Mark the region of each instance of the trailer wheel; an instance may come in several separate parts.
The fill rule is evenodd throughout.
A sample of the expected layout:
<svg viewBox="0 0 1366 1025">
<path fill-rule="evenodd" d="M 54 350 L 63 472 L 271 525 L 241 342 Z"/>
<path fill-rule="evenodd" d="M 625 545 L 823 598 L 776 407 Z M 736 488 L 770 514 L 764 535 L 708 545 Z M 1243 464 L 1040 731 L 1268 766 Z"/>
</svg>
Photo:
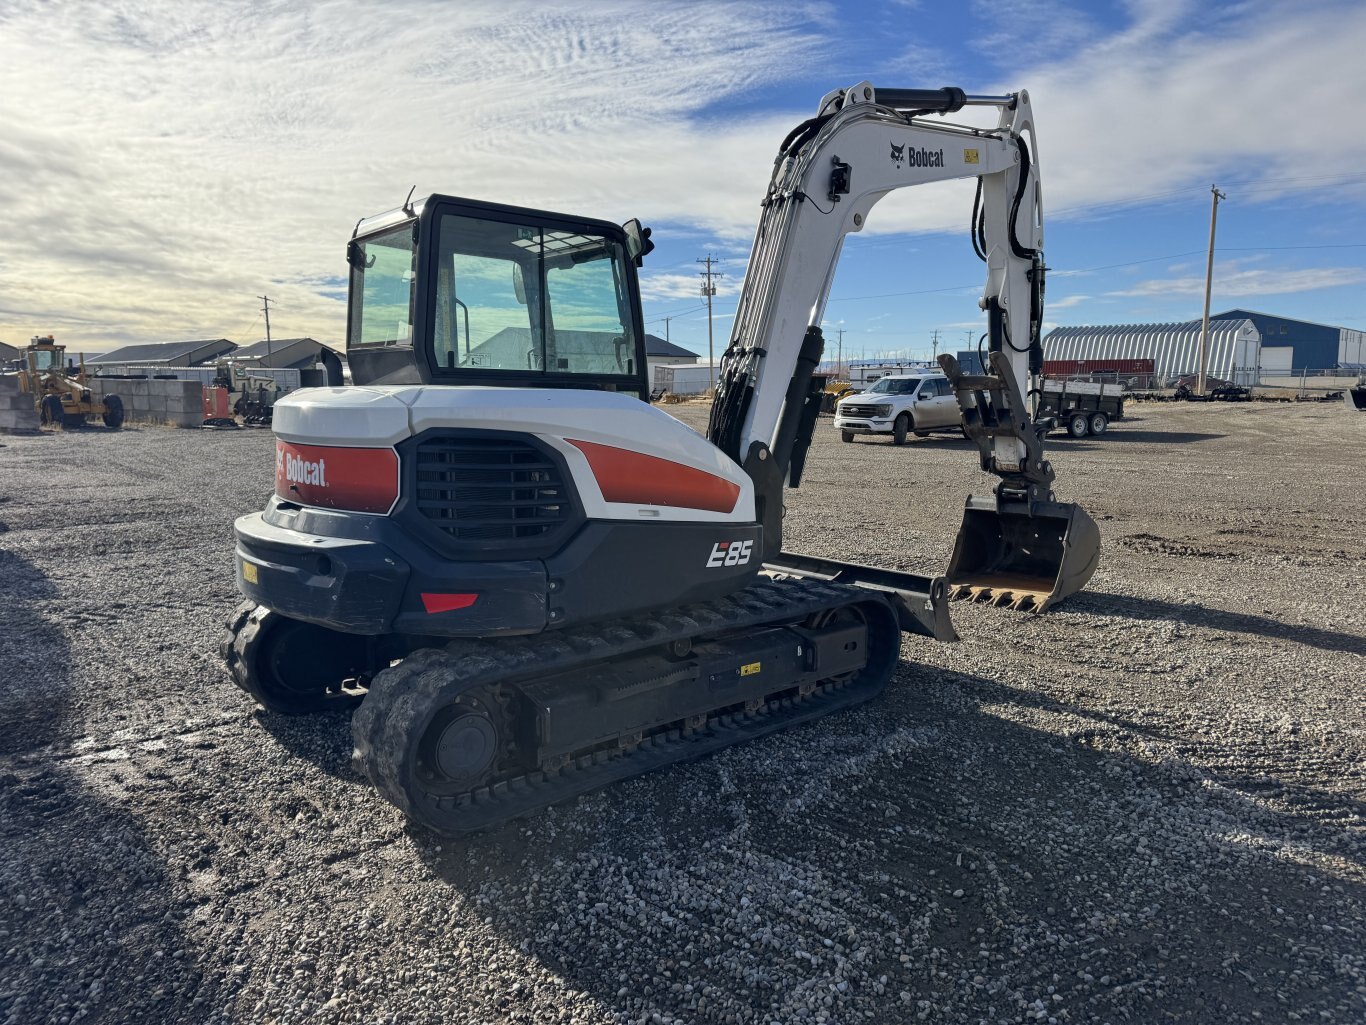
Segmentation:
<svg viewBox="0 0 1366 1025">
<path fill-rule="evenodd" d="M 847 430 L 841 430 L 841 440 L 845 443 L 852 443 L 854 440 L 855 432 Z"/>
<path fill-rule="evenodd" d="M 893 434 L 893 443 L 896 445 L 904 445 L 906 441 L 908 432 L 911 427 L 909 414 L 901 413 L 896 419 L 894 423 Z"/>
<path fill-rule="evenodd" d="M 1070 437 L 1074 439 L 1079 439 L 1084 437 L 1088 434 L 1089 426 L 1089 420 L 1086 414 L 1082 413 L 1074 413 L 1069 418 L 1067 424 L 1067 432 Z"/>
<path fill-rule="evenodd" d="M 1105 433 L 1108 426 L 1108 418 L 1106 414 L 1102 412 L 1098 412 L 1091 415 L 1089 422 L 1089 429 L 1091 434 L 1097 436 Z"/>
</svg>

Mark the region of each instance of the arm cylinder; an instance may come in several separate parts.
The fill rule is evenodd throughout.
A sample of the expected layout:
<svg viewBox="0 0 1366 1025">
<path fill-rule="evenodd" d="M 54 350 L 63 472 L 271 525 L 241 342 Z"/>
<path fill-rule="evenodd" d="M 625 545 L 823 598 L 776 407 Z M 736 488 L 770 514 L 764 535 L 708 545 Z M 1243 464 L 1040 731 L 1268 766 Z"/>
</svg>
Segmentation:
<svg viewBox="0 0 1366 1025">
<path fill-rule="evenodd" d="M 1012 95 L 995 96 L 969 95 L 959 88 L 948 87 L 940 89 L 890 89 L 876 88 L 875 99 L 878 104 L 900 110 L 911 110 L 941 113 L 952 113 L 966 106 L 1013 106 L 1016 98 Z"/>
</svg>

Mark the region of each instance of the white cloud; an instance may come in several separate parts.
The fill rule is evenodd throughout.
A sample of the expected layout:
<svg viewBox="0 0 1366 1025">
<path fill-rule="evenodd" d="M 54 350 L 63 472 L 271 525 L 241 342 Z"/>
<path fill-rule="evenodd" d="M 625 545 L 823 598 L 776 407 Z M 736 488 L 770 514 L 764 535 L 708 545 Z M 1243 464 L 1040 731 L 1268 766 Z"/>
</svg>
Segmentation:
<svg viewBox="0 0 1366 1025">
<path fill-rule="evenodd" d="M 1356 118 L 1356 97 L 1366 89 L 1366 6 L 1339 4 L 1248 4 L 1220 13 L 1184 4 L 1153 1 L 1133 5 L 1131 25 L 1119 32 L 1061 52 L 1027 49 L 1009 78 L 993 83 L 961 83 L 988 93 L 1028 88 L 1037 119 L 1046 216 L 1103 216 L 1097 204 L 1126 204 L 1177 190 L 1167 201 L 1189 202 L 1195 217 L 1208 212 L 1208 184 L 1218 179 L 1239 180 L 1359 173 L 1366 164 L 1366 134 L 1343 129 Z M 893 193 L 870 215 L 868 231 L 966 231 L 971 205 L 971 185 L 956 184 Z M 1303 180 L 1249 191 L 1245 201 L 1258 202 L 1323 184 Z M 1008 43 L 997 55 L 1009 60 Z"/>
<path fill-rule="evenodd" d="M 99 5 L 19 4 L 0 8 L 0 207 L 6 210 L 6 242 L 0 260 L 0 338 L 57 330 L 76 348 L 133 340 L 226 334 L 250 321 L 262 291 L 279 298 L 278 328 L 339 340 L 344 317 L 332 277 L 344 274 L 343 245 L 357 217 L 400 205 L 409 187 L 601 216 L 691 223 L 722 239 L 748 236 L 776 144 L 796 115 L 759 116 L 713 124 L 707 108 L 775 81 L 813 54 L 819 40 L 801 29 L 800 10 L 764 5 L 609 2 L 575 6 L 495 3 L 365 5 L 354 0 L 265 7 L 240 0 L 221 4 L 123 1 Z"/>
<path fill-rule="evenodd" d="M 445 5 L 330 0 L 275 4 L 110 0 L 98 5 L 10 1 L 0 13 L 0 208 L 6 211 L 6 241 L 0 252 L 0 337 L 13 341 L 52 329 L 78 349 L 141 339 L 241 334 L 266 290 L 279 300 L 278 330 L 341 339 L 343 244 L 356 218 L 400 204 L 409 186 L 605 217 L 684 225 L 737 250 L 749 239 L 776 144 L 817 98 L 796 96 L 789 108 L 721 120 L 721 105 L 777 86 L 833 51 L 855 52 L 858 27 L 819 7 L 713 2 L 686 5 L 617 0 L 575 6 L 471 0 Z M 1108 35 L 1071 7 L 1031 0 L 990 4 L 1003 35 L 977 38 L 1010 72 L 1002 82 L 961 82 L 976 92 L 1029 87 L 1038 117 L 1046 202 L 1056 218 L 1227 177 L 1289 177 L 1357 172 L 1366 164 L 1366 135 L 1350 130 L 1366 80 L 1366 7 L 1244 4 L 1218 13 L 1163 0 L 1135 0 L 1126 29 Z M 972 184 L 954 183 L 895 193 L 873 212 L 869 232 L 967 231 Z M 683 270 L 646 268 L 651 298 L 692 297 L 698 282 Z M 1332 279 L 1327 271 L 1271 274 L 1281 288 Z M 739 289 L 742 259 L 718 291 Z M 1203 210 L 1209 197 L 1192 192 L 1191 204 Z M 908 43 L 910 59 L 934 56 Z"/>
<path fill-rule="evenodd" d="M 1366 282 L 1366 269 L 1353 267 L 1335 267 L 1289 270 L 1265 268 L 1247 269 L 1221 268 L 1216 264 L 1213 293 L 1222 298 L 1294 293 L 1357 284 Z M 1107 293 L 1114 296 L 1138 296 L 1203 295 L 1206 279 L 1201 275 L 1142 281 L 1130 288 Z M 1049 303 L 1050 307 L 1061 307 L 1056 303 Z"/>
<path fill-rule="evenodd" d="M 1057 299 L 1049 298 L 1046 303 L 1047 308 L 1051 310 L 1058 310 L 1072 308 L 1091 299 L 1091 297 L 1086 295 L 1072 295 Z"/>
</svg>

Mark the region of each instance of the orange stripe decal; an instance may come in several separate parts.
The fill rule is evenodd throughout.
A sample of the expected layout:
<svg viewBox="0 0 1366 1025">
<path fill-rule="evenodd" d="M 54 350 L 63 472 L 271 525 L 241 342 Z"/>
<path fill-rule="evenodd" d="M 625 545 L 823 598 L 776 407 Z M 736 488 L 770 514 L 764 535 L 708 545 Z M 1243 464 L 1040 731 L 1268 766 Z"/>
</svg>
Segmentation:
<svg viewBox="0 0 1366 1025">
<path fill-rule="evenodd" d="M 728 513 L 734 510 L 741 490 L 739 485 L 710 473 L 662 458 L 615 447 L 571 439 L 565 441 L 584 452 L 605 501 L 644 505 L 668 506 Z"/>
</svg>

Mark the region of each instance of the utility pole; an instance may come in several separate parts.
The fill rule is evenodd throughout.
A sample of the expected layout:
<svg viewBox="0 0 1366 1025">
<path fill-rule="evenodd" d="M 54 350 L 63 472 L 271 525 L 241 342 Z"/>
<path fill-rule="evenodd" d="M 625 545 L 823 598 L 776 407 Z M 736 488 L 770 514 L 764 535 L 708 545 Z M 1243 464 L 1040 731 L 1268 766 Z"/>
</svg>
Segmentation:
<svg viewBox="0 0 1366 1025">
<path fill-rule="evenodd" d="M 837 365 L 836 370 L 836 379 L 842 379 L 843 375 L 842 362 L 842 341 L 845 329 L 838 329 Z"/>
<path fill-rule="evenodd" d="M 1209 320 L 1212 285 L 1212 273 L 1215 248 L 1215 235 L 1218 203 L 1227 196 L 1212 184 L 1211 189 L 1212 197 L 1209 242 L 1202 328 L 1200 339 L 1199 367 L 1196 393 L 1201 397 L 1205 396 L 1209 342 Z"/>
<path fill-rule="evenodd" d="M 665 322 L 666 328 L 666 342 L 669 342 L 670 338 L 669 334 L 670 324 L 671 319 L 674 319 L 670 315 L 663 318 Z"/>
<path fill-rule="evenodd" d="M 269 316 L 269 308 L 271 301 L 268 296 L 263 295 L 256 297 L 262 300 L 263 304 L 262 308 L 265 320 L 267 351 L 267 356 L 266 365 L 269 366 L 271 362 L 272 352 L 270 323 Z"/>
<path fill-rule="evenodd" d="M 702 288 L 702 294 L 706 297 L 708 316 L 708 349 L 710 390 L 714 391 L 715 385 L 715 368 L 713 334 L 713 299 L 716 293 L 716 289 L 712 279 L 725 276 L 719 272 L 713 271 L 712 266 L 716 261 L 709 253 L 704 259 L 700 258 L 695 261 L 705 265 L 705 270 L 698 273 L 705 278 Z"/>
<path fill-rule="evenodd" d="M 932 361 L 937 361 L 937 352 L 940 332 L 936 329 L 932 334 Z"/>
</svg>

